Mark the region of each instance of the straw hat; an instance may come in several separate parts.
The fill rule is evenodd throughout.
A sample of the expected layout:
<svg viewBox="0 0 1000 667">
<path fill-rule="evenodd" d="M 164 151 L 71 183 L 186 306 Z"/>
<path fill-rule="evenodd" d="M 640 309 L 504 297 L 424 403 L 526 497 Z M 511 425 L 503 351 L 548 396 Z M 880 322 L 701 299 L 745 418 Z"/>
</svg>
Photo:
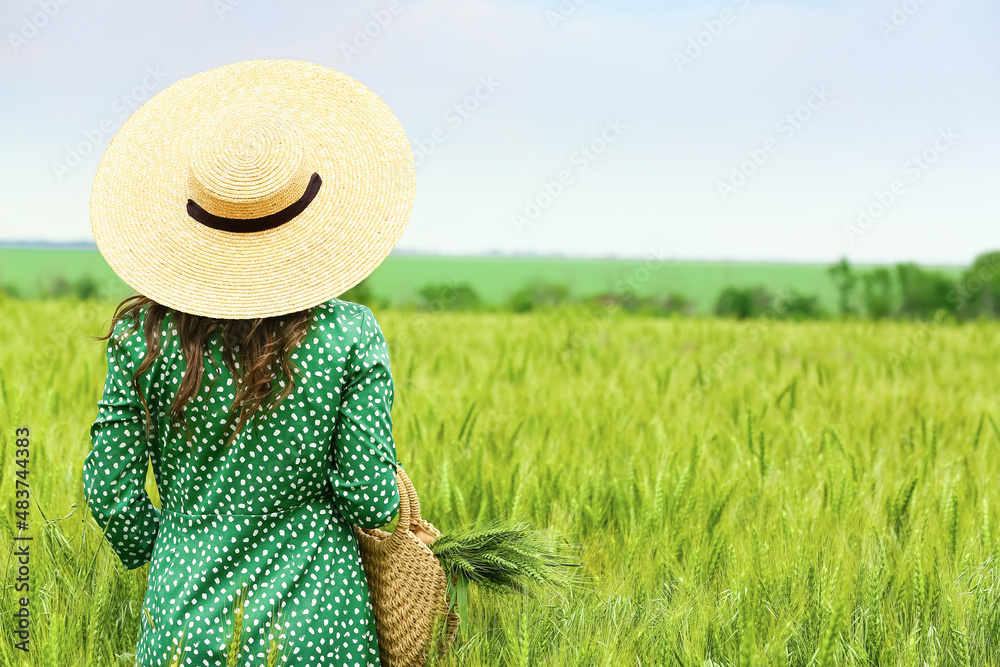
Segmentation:
<svg viewBox="0 0 1000 667">
<path fill-rule="evenodd" d="M 312 307 L 342 294 L 368 276 L 390 252 L 407 225 L 413 204 L 415 180 L 413 154 L 402 127 L 385 103 L 362 83 L 338 71 L 307 62 L 277 59 L 245 61 L 203 72 L 174 83 L 139 107 L 117 132 L 98 167 L 91 198 L 92 229 L 100 252 L 123 281 L 140 293 L 171 308 L 192 314 L 230 319 L 276 316 Z"/>
</svg>

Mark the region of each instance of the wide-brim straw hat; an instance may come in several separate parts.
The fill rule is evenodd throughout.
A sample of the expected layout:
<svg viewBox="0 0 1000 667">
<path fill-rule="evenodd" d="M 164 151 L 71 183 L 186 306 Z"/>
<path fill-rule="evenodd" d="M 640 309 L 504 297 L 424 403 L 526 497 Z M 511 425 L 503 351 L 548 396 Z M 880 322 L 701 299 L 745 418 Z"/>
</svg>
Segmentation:
<svg viewBox="0 0 1000 667">
<path fill-rule="evenodd" d="M 168 307 L 191 314 L 229 319 L 276 316 L 307 309 L 340 295 L 367 277 L 387 257 L 407 225 L 413 207 L 415 176 L 413 153 L 401 125 L 385 103 L 361 82 L 333 69 L 302 61 L 273 59 L 241 62 L 202 72 L 174 83 L 138 108 L 114 136 L 97 170 L 91 198 L 92 229 L 98 248 L 117 275 L 134 290 Z"/>
</svg>

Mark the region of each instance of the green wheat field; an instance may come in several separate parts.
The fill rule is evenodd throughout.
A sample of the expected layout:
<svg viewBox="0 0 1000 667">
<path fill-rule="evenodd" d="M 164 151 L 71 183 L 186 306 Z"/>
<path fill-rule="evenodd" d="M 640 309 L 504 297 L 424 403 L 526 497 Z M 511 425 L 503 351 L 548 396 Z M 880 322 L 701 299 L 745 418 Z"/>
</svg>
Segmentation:
<svg viewBox="0 0 1000 667">
<path fill-rule="evenodd" d="M 500 516 L 555 529 L 582 547 L 580 585 L 570 592 L 525 598 L 471 592 L 470 625 L 442 664 L 470 666 L 961 665 L 1000 665 L 1000 573 L 997 544 L 1000 509 L 1000 410 L 997 405 L 998 325 L 882 322 L 742 322 L 704 318 L 644 318 L 572 306 L 528 314 L 375 311 L 390 344 L 396 397 L 393 414 L 397 453 L 420 493 L 422 514 L 442 530 Z M 124 571 L 84 506 L 81 469 L 105 376 L 104 343 L 86 337 L 105 333 L 113 305 L 96 301 L 0 301 L 0 471 L 2 479 L 0 529 L 4 574 L 0 621 L 0 665 L 79 666 L 131 665 L 145 584 L 145 569 Z M 28 656 L 14 648 L 17 565 L 13 558 L 17 426 L 30 428 L 31 640 Z"/>
</svg>

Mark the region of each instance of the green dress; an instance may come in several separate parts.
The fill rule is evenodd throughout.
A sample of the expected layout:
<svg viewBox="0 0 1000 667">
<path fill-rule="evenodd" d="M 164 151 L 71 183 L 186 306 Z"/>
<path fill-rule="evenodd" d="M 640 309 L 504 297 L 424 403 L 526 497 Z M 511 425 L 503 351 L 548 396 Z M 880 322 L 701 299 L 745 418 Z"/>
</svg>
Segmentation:
<svg viewBox="0 0 1000 667">
<path fill-rule="evenodd" d="M 290 357 L 298 369 L 294 390 L 273 411 L 257 410 L 228 449 L 223 447 L 237 420 L 222 431 L 235 394 L 233 378 L 224 364 L 218 332 L 209 339 L 201 387 L 184 412 L 193 438 L 186 445 L 184 429 L 167 421 L 167 412 L 187 366 L 170 313 L 163 319 L 160 356 L 139 380 L 153 417 L 148 439 L 144 436 L 142 403 L 129 382 L 147 351 L 142 327 L 130 333 L 130 323 L 118 322 L 107 350 L 108 373 L 97 417 L 91 428 L 92 448 L 84 463 L 84 489 L 91 512 L 127 569 L 150 564 L 135 660 L 142 667 L 166 666 L 183 631 L 185 652 L 179 665 L 221 665 L 232 635 L 238 592 L 242 603 L 241 665 L 265 665 L 270 639 L 275 638 L 284 654 L 279 666 L 378 666 L 379 658 L 376 629 L 365 576 L 351 525 L 378 527 L 389 523 L 398 511 L 397 465 L 390 413 L 394 394 L 387 343 L 369 308 L 335 299 L 315 307 L 306 337 Z M 144 488 L 148 457 L 152 465 L 163 509 L 156 509 Z"/>
</svg>

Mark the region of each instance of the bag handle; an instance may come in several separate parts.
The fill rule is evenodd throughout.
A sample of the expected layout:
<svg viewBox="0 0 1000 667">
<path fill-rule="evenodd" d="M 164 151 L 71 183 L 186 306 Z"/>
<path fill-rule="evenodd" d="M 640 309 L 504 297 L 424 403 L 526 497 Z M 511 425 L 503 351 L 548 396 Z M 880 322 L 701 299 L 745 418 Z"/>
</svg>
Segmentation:
<svg viewBox="0 0 1000 667">
<path fill-rule="evenodd" d="M 397 485 L 400 477 L 402 478 L 407 495 L 410 512 L 410 522 L 411 526 L 418 525 L 422 520 L 420 510 L 419 499 L 415 488 L 407 474 L 401 467 L 397 474 Z"/>
<path fill-rule="evenodd" d="M 401 467 L 397 467 L 396 472 L 397 487 L 399 492 L 400 506 L 398 522 L 392 534 L 386 541 L 391 543 L 393 547 L 403 541 L 407 532 L 421 521 L 419 502 L 416 491 L 407 474 Z"/>
</svg>

